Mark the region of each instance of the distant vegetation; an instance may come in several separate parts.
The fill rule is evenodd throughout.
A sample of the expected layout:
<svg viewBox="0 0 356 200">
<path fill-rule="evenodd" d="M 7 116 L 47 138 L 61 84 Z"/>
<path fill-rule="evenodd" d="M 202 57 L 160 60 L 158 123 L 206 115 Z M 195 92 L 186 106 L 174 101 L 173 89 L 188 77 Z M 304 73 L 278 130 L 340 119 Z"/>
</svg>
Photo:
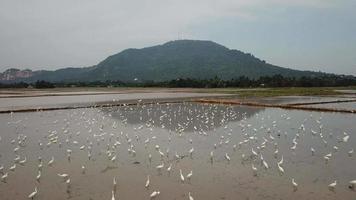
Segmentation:
<svg viewBox="0 0 356 200">
<path fill-rule="evenodd" d="M 34 83 L 26 83 L 22 82 L 18 83 L 0 83 L 0 88 L 25 88 L 29 87 L 36 88 L 71 87 L 178 87 L 201 88 L 222 88 L 237 87 L 244 88 L 267 87 L 327 87 L 350 86 L 356 86 L 356 78 L 352 76 L 324 75 L 325 76 L 309 77 L 303 76 L 299 78 L 291 77 L 287 77 L 280 75 L 276 75 L 272 76 L 263 76 L 256 79 L 249 78 L 245 76 L 242 76 L 238 78 L 229 80 L 224 80 L 217 77 L 210 79 L 192 79 L 188 78 L 184 79 L 176 79 L 168 81 L 163 81 L 159 82 L 151 81 L 132 83 L 134 82 L 112 81 L 104 81 L 82 82 L 67 82 L 53 83 L 41 80 Z"/>
</svg>

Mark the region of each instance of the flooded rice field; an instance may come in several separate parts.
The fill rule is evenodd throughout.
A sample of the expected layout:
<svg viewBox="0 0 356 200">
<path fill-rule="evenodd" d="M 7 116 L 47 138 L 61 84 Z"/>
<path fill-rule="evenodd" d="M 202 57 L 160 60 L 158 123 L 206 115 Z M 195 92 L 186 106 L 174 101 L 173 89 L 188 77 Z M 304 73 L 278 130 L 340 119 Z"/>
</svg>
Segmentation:
<svg viewBox="0 0 356 200">
<path fill-rule="evenodd" d="M 23 113 L 0 114 L 1 135 L 0 146 L 0 199 L 71 199 L 79 200 L 98 199 L 202 199 L 206 200 L 229 199 L 356 199 L 356 161 L 354 153 L 356 146 L 356 116 L 352 114 L 328 113 L 253 107 L 190 103 L 167 104 L 153 104 L 104 108 L 93 108 Z"/>
</svg>

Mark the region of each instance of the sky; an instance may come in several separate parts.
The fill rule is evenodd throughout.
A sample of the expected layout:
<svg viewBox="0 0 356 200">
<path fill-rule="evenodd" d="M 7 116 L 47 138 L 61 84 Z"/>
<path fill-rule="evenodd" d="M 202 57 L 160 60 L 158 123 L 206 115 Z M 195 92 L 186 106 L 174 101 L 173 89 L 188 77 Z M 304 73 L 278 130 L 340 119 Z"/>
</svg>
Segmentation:
<svg viewBox="0 0 356 200">
<path fill-rule="evenodd" d="M 80 67 L 93 66 L 109 56 L 117 53 L 127 48 L 140 48 L 164 43 L 168 41 L 180 39 L 189 39 L 210 40 L 221 44 L 231 49 L 237 49 L 251 54 L 272 64 L 293 69 L 320 71 L 341 74 L 356 74 L 356 0 L 0 0 L 0 72 L 12 67 L 22 69 L 29 68 L 34 70 L 43 69 L 56 69 L 64 67 Z"/>
</svg>

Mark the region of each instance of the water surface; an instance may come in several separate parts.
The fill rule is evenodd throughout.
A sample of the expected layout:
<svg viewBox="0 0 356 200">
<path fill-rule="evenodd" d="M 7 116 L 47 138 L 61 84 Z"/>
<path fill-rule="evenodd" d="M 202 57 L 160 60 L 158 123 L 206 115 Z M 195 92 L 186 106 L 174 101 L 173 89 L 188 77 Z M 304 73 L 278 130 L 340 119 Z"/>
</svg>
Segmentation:
<svg viewBox="0 0 356 200">
<path fill-rule="evenodd" d="M 0 164 L 4 165 L 4 173 L 8 173 L 7 183 L 0 182 L 0 199 L 26 199 L 36 185 L 40 191 L 35 199 L 111 199 L 112 183 L 115 176 L 118 183 L 116 194 L 117 199 L 148 199 L 153 190 L 159 190 L 162 194 L 156 199 L 188 199 L 188 191 L 197 199 L 355 199 L 356 192 L 348 188 L 348 182 L 356 178 L 356 164 L 355 155 L 349 156 L 347 152 L 356 147 L 355 130 L 356 115 L 347 114 L 311 112 L 270 108 L 266 109 L 240 106 L 233 106 L 187 103 L 180 104 L 159 104 L 104 108 L 94 108 L 26 113 L 0 114 L 1 135 L 0 148 Z M 26 156 L 27 161 L 23 166 L 17 162 L 15 171 L 9 171 L 17 154 L 22 161 Z M 57 173 L 66 173 L 70 175 L 71 183 L 70 189 Z M 191 181 L 180 182 L 179 168 L 185 176 L 193 170 Z M 41 180 L 36 182 L 39 160 L 40 156 L 43 163 Z M 280 174 L 276 165 L 283 157 L 285 174 Z M 336 179 L 338 183 L 334 191 L 329 190 L 327 186 Z M 148 190 L 144 187 L 147 175 L 152 178 Z M 261 163 L 261 154 L 270 167 L 266 170 Z M 298 190 L 293 190 L 291 181 L 293 177 L 298 184 Z M 333 154 L 327 164 L 324 159 L 324 155 Z M 52 166 L 46 165 L 53 155 L 55 160 Z M 160 173 L 155 167 L 163 163 L 164 167 Z M 257 176 L 253 176 L 252 163 L 257 169 Z M 291 150 L 293 139 L 297 144 L 295 150 Z M 347 142 L 342 141 L 346 134 L 350 136 Z M 82 173 L 81 165 L 86 167 L 86 174 Z M 252 149 L 258 153 L 257 157 L 252 156 Z M 231 160 L 227 161 L 225 157 L 227 152 Z M 310 148 L 315 149 L 315 156 L 311 153 Z M 214 155 L 212 163 L 210 156 L 212 150 Z M 195 148 L 191 157 L 188 151 Z M 171 174 L 166 171 L 172 165 Z M 72 152 L 68 160 L 68 149 Z M 19 147 L 18 151 L 14 152 L 15 147 Z M 275 155 L 276 148 L 280 152 Z M 153 156 L 149 162 L 149 154 Z M 161 158 L 159 151 L 163 153 Z"/>
</svg>

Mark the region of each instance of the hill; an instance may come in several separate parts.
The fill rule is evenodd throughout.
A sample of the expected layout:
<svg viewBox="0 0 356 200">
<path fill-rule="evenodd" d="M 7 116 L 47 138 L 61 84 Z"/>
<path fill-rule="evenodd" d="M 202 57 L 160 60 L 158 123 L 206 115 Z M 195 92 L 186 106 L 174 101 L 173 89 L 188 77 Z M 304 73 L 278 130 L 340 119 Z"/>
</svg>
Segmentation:
<svg viewBox="0 0 356 200">
<path fill-rule="evenodd" d="M 89 81 L 95 81 L 118 80 L 127 82 L 140 81 L 163 81 L 181 78 L 207 79 L 217 77 L 226 80 L 242 76 L 246 76 L 250 78 L 257 78 L 263 76 L 270 76 L 280 74 L 286 77 L 316 76 L 324 74 L 319 72 L 302 71 L 285 68 L 273 65 L 257 58 L 251 54 L 237 50 L 229 49 L 221 45 L 211 41 L 193 40 L 178 40 L 168 42 L 164 44 L 140 49 L 127 49 L 114 55 L 110 56 L 95 66 L 80 68 L 65 68 L 53 71 L 37 71 L 30 73 L 32 76 L 20 77 L 11 80 L 32 82 L 38 80 L 44 80 L 54 82 Z"/>
</svg>

